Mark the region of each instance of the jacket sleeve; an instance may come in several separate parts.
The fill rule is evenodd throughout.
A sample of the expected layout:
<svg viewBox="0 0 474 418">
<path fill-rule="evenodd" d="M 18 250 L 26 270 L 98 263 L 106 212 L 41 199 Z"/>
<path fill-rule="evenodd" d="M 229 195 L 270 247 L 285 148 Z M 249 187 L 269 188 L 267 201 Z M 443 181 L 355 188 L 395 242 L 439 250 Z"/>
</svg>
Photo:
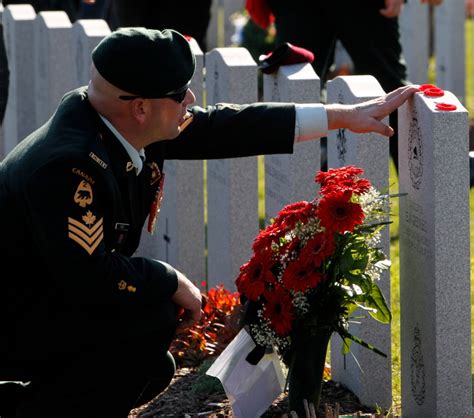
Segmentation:
<svg viewBox="0 0 474 418">
<path fill-rule="evenodd" d="M 166 159 L 207 159 L 241 157 L 256 155 L 287 153 L 293 153 L 295 126 L 295 104 L 257 103 L 249 105 L 221 104 L 205 108 L 195 107 L 191 110 L 194 116 L 192 123 L 175 139 L 167 141 L 163 141 L 164 155 Z"/>
<path fill-rule="evenodd" d="M 105 179 L 105 171 L 91 160 L 71 158 L 52 161 L 32 173 L 24 189 L 25 212 L 31 215 L 24 221 L 31 223 L 29 230 L 33 231 L 31 239 L 35 241 L 45 265 L 48 281 L 53 281 L 54 288 L 61 293 L 69 303 L 81 305 L 110 304 L 147 304 L 170 298 L 177 289 L 177 278 L 175 270 L 171 266 L 156 260 L 125 256 L 114 250 L 111 244 L 114 240 L 116 218 L 113 209 L 121 204 L 119 194 L 111 190 L 109 183 Z"/>
</svg>

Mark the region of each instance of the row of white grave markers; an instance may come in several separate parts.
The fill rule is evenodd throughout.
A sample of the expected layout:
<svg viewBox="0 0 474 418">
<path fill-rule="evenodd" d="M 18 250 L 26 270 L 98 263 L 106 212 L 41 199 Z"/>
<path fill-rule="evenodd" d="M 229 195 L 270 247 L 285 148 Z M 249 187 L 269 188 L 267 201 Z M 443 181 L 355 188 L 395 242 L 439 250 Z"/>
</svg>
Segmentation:
<svg viewBox="0 0 474 418">
<path fill-rule="evenodd" d="M 91 63 L 91 52 L 100 40 L 111 31 L 104 20 L 79 20 L 72 24 L 64 11 L 47 11 L 36 14 L 32 6 L 28 4 L 7 5 L 3 13 L 3 28 L 9 68 L 9 86 L 7 106 L 2 129 L 4 138 L 2 156 L 9 152 L 17 143 L 44 123 L 54 112 L 62 96 L 68 91 L 87 83 L 89 79 L 88 75 Z"/>
</svg>

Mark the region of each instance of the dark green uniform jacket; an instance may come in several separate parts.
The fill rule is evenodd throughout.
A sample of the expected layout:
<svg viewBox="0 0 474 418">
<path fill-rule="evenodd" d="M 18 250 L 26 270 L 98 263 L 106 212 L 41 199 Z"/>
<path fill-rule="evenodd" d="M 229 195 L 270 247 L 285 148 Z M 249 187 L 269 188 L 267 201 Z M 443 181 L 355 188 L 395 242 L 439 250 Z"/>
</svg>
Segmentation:
<svg viewBox="0 0 474 418">
<path fill-rule="evenodd" d="M 0 218 L 2 222 L 0 246 L 1 283 L 0 304 L 0 378 L 5 365 L 37 361 L 46 356 L 79 350 L 119 338 L 141 337 L 153 331 L 148 314 L 159 301 L 168 301 L 177 288 L 176 272 L 169 265 L 153 260 L 133 256 L 138 245 L 142 228 L 158 188 L 156 166 L 161 170 L 165 159 L 202 159 L 236 157 L 270 153 L 292 153 L 296 110 L 292 104 L 219 105 L 205 109 L 193 107 L 194 120 L 182 134 L 174 140 L 158 142 L 146 148 L 146 161 L 138 177 L 123 146 L 106 127 L 87 99 L 87 89 L 80 88 L 65 95 L 56 112 L 46 124 L 19 143 L 0 165 Z"/>
</svg>

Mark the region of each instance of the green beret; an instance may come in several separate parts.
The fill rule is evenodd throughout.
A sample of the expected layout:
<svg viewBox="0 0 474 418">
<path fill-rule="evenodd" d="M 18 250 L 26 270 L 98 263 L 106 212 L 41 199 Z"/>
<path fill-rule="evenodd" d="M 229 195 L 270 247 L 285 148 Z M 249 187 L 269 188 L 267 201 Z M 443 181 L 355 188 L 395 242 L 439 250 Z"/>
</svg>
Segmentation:
<svg viewBox="0 0 474 418">
<path fill-rule="evenodd" d="M 195 57 L 188 42 L 185 37 L 176 31 L 167 29 L 162 31 L 137 27 L 119 28 L 104 38 L 95 48 L 92 53 L 92 59 L 95 66 L 101 76 L 113 85 L 129 93 L 148 98 L 159 98 L 171 93 L 184 90 L 193 76 L 195 69 Z"/>
</svg>

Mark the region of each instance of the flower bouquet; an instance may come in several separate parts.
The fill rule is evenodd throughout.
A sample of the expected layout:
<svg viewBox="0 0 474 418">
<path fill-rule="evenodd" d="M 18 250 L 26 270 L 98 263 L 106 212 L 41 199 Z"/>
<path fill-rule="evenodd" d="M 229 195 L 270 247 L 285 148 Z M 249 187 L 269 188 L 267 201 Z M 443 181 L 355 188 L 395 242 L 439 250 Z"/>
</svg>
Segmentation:
<svg viewBox="0 0 474 418">
<path fill-rule="evenodd" d="M 383 195 L 375 189 L 367 179 L 361 177 L 363 170 L 352 165 L 316 174 L 315 181 L 320 184 L 319 194 L 314 200 L 297 202 L 284 207 L 266 228 L 259 233 L 253 244 L 253 257 L 241 267 L 236 283 L 244 309 L 243 323 L 257 345 L 247 360 L 256 364 L 267 350 L 276 350 L 288 368 L 289 407 L 304 417 L 304 399 L 318 408 L 327 347 L 332 333 L 337 332 L 343 340 L 343 350 L 348 353 L 352 342 L 359 343 L 381 355 L 386 355 L 348 331 L 348 325 L 359 307 L 376 320 L 388 324 L 391 320 L 390 310 L 377 283 L 383 270 L 389 269 L 390 263 L 380 246 L 380 232 L 389 221 L 389 195 Z"/>
</svg>

